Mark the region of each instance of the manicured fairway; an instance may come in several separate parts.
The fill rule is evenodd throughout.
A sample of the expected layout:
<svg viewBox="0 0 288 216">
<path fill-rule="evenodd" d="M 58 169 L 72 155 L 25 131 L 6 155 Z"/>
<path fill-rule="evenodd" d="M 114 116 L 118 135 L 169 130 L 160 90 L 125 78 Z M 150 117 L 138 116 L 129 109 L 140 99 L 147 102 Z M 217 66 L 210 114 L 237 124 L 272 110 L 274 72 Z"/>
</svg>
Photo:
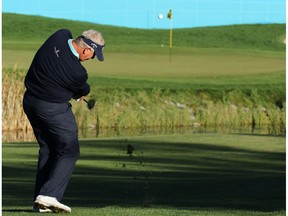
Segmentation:
<svg viewBox="0 0 288 216">
<path fill-rule="evenodd" d="M 113 138 L 105 138 L 81 141 L 81 157 L 76 166 L 74 174 L 67 189 L 63 202 L 72 207 L 72 215 L 124 215 L 151 216 L 174 215 L 285 215 L 285 137 L 278 137 L 258 135 L 204 133 L 202 134 L 187 134 Z M 34 177 L 36 164 L 37 144 L 33 143 L 3 143 L 3 215 L 30 215 L 31 211 Z"/>
</svg>

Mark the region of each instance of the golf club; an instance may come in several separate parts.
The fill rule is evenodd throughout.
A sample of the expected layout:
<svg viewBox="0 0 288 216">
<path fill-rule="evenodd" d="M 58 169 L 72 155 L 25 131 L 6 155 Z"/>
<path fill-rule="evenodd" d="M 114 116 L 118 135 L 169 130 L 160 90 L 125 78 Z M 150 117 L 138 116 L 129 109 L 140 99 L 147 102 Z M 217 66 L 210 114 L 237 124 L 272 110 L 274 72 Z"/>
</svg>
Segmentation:
<svg viewBox="0 0 288 216">
<path fill-rule="evenodd" d="M 87 101 L 84 97 L 83 99 L 87 104 L 88 109 L 90 110 L 95 106 L 96 100 L 94 99 L 90 99 Z"/>
</svg>

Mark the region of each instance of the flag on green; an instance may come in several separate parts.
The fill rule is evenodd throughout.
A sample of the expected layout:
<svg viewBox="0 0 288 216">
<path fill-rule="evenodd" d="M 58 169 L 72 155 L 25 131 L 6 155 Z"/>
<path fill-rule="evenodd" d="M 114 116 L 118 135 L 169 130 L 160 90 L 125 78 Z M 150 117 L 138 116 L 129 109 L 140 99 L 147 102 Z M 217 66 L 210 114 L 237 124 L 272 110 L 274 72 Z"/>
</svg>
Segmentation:
<svg viewBox="0 0 288 216">
<path fill-rule="evenodd" d="M 172 19 L 172 9 L 170 9 L 167 15 L 167 18 Z"/>
</svg>

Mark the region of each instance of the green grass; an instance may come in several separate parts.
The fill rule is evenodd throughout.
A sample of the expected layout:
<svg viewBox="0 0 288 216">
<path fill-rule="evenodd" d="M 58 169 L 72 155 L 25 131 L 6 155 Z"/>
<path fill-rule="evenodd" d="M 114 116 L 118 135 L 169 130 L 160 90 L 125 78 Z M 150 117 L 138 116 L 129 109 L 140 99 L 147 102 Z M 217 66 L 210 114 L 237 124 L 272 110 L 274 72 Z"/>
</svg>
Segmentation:
<svg viewBox="0 0 288 216">
<path fill-rule="evenodd" d="M 105 61 L 101 63 L 94 61 L 88 61 L 83 64 L 88 70 L 91 82 L 96 87 L 101 86 L 101 82 L 96 83 L 98 78 L 104 77 L 106 81 L 111 77 L 113 83 L 115 78 L 119 78 L 115 88 L 126 84 L 127 79 L 140 80 L 152 80 L 161 83 L 169 82 L 175 84 L 179 83 L 195 85 L 202 84 L 209 85 L 218 84 L 247 85 L 247 80 L 249 85 L 261 83 L 267 84 L 271 83 L 276 84 L 285 84 L 285 73 L 286 67 L 285 46 L 282 42 L 285 37 L 285 24 L 261 25 L 244 25 L 183 29 L 175 29 L 173 40 L 175 40 L 172 55 L 172 62 L 169 61 L 169 50 L 168 46 L 161 47 L 159 40 L 164 38 L 168 42 L 169 30 L 151 30 L 124 28 L 74 21 L 16 14 L 2 13 L 3 23 L 3 34 L 2 38 L 3 50 L 3 66 L 10 68 L 15 67 L 28 69 L 36 51 L 49 35 L 60 28 L 69 28 L 75 36 L 79 35 L 83 30 L 91 28 L 102 30 L 108 45 L 105 51 Z M 40 28 L 36 28 L 29 23 L 33 23 Z M 111 85 L 104 83 L 104 86 Z M 274 80 L 277 75 L 278 79 Z"/>
<path fill-rule="evenodd" d="M 164 135 L 141 137 L 105 138 L 93 140 L 84 140 L 80 141 L 81 151 L 81 156 L 77 164 L 72 178 L 68 186 L 63 202 L 72 207 L 72 215 L 132 215 L 156 215 L 200 215 L 285 215 L 285 137 L 278 137 L 258 135 L 205 133 L 207 134 L 188 134 Z M 3 195 L 3 215 L 27 215 L 31 213 L 33 187 L 37 156 L 37 143 L 3 143 L 3 169 Z M 131 145 L 135 148 L 131 155 L 127 154 L 127 145 Z"/>
<path fill-rule="evenodd" d="M 169 61 L 169 54 L 170 50 L 167 43 L 161 48 L 162 40 L 169 42 L 169 30 L 151 30 L 124 28 L 67 20 L 15 14 L 3 13 L 3 34 L 2 38 L 3 50 L 3 66 L 8 68 L 15 67 L 27 69 L 29 66 L 36 51 L 49 35 L 60 28 L 69 28 L 75 37 L 85 30 L 91 28 L 102 30 L 107 43 L 105 51 L 105 61 L 101 63 L 93 61 L 88 61 L 83 64 L 87 68 L 93 86 L 98 77 L 127 79 L 140 80 L 150 80 L 164 82 L 188 83 L 192 84 L 199 83 L 209 85 L 227 79 L 226 84 L 232 80 L 232 84 L 246 84 L 249 79 L 251 84 L 260 77 L 262 83 L 268 84 L 271 77 L 275 83 L 275 73 L 281 74 L 277 82 L 284 83 L 285 71 L 285 46 L 282 42 L 285 37 L 285 24 L 261 25 L 244 25 L 183 29 L 175 29 L 173 38 L 174 44 L 172 55 L 172 62 Z M 119 80 L 118 85 L 125 84 L 126 80 Z M 40 28 L 36 28 L 29 23 L 34 23 Z M 262 76 L 266 77 L 265 81 Z"/>
<path fill-rule="evenodd" d="M 57 29 L 62 28 L 67 28 L 71 30 L 74 36 L 80 35 L 85 30 L 93 28 L 101 30 L 107 42 L 107 50 L 130 52 L 149 51 L 162 44 L 169 46 L 169 30 L 151 30 L 116 27 L 83 22 L 78 22 L 69 20 L 46 18 L 45 17 L 21 15 L 17 14 L 2 13 L 3 45 L 4 50 L 8 46 L 14 44 L 14 48 L 21 49 L 26 49 L 32 46 L 23 42 L 41 43 L 51 34 Z M 243 25 L 216 27 L 197 28 L 185 29 L 174 29 L 173 34 L 173 44 L 177 47 L 183 47 L 228 48 L 266 50 L 272 50 L 285 51 L 285 46 L 282 42 L 285 37 L 285 24 L 271 24 L 267 25 Z M 15 46 L 15 42 L 22 46 Z M 135 50 L 135 46 L 141 48 Z M 33 48 L 38 47 L 32 45 Z"/>
</svg>

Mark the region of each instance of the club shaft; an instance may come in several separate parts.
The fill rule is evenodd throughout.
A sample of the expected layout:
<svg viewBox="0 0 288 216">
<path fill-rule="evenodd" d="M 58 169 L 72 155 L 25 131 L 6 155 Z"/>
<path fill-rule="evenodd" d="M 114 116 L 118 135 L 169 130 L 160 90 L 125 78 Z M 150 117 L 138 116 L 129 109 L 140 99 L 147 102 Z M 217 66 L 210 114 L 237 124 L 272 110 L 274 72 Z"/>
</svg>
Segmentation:
<svg viewBox="0 0 288 216">
<path fill-rule="evenodd" d="M 87 100 L 84 98 L 82 98 L 84 102 L 85 101 L 88 105 L 89 104 Z"/>
</svg>

